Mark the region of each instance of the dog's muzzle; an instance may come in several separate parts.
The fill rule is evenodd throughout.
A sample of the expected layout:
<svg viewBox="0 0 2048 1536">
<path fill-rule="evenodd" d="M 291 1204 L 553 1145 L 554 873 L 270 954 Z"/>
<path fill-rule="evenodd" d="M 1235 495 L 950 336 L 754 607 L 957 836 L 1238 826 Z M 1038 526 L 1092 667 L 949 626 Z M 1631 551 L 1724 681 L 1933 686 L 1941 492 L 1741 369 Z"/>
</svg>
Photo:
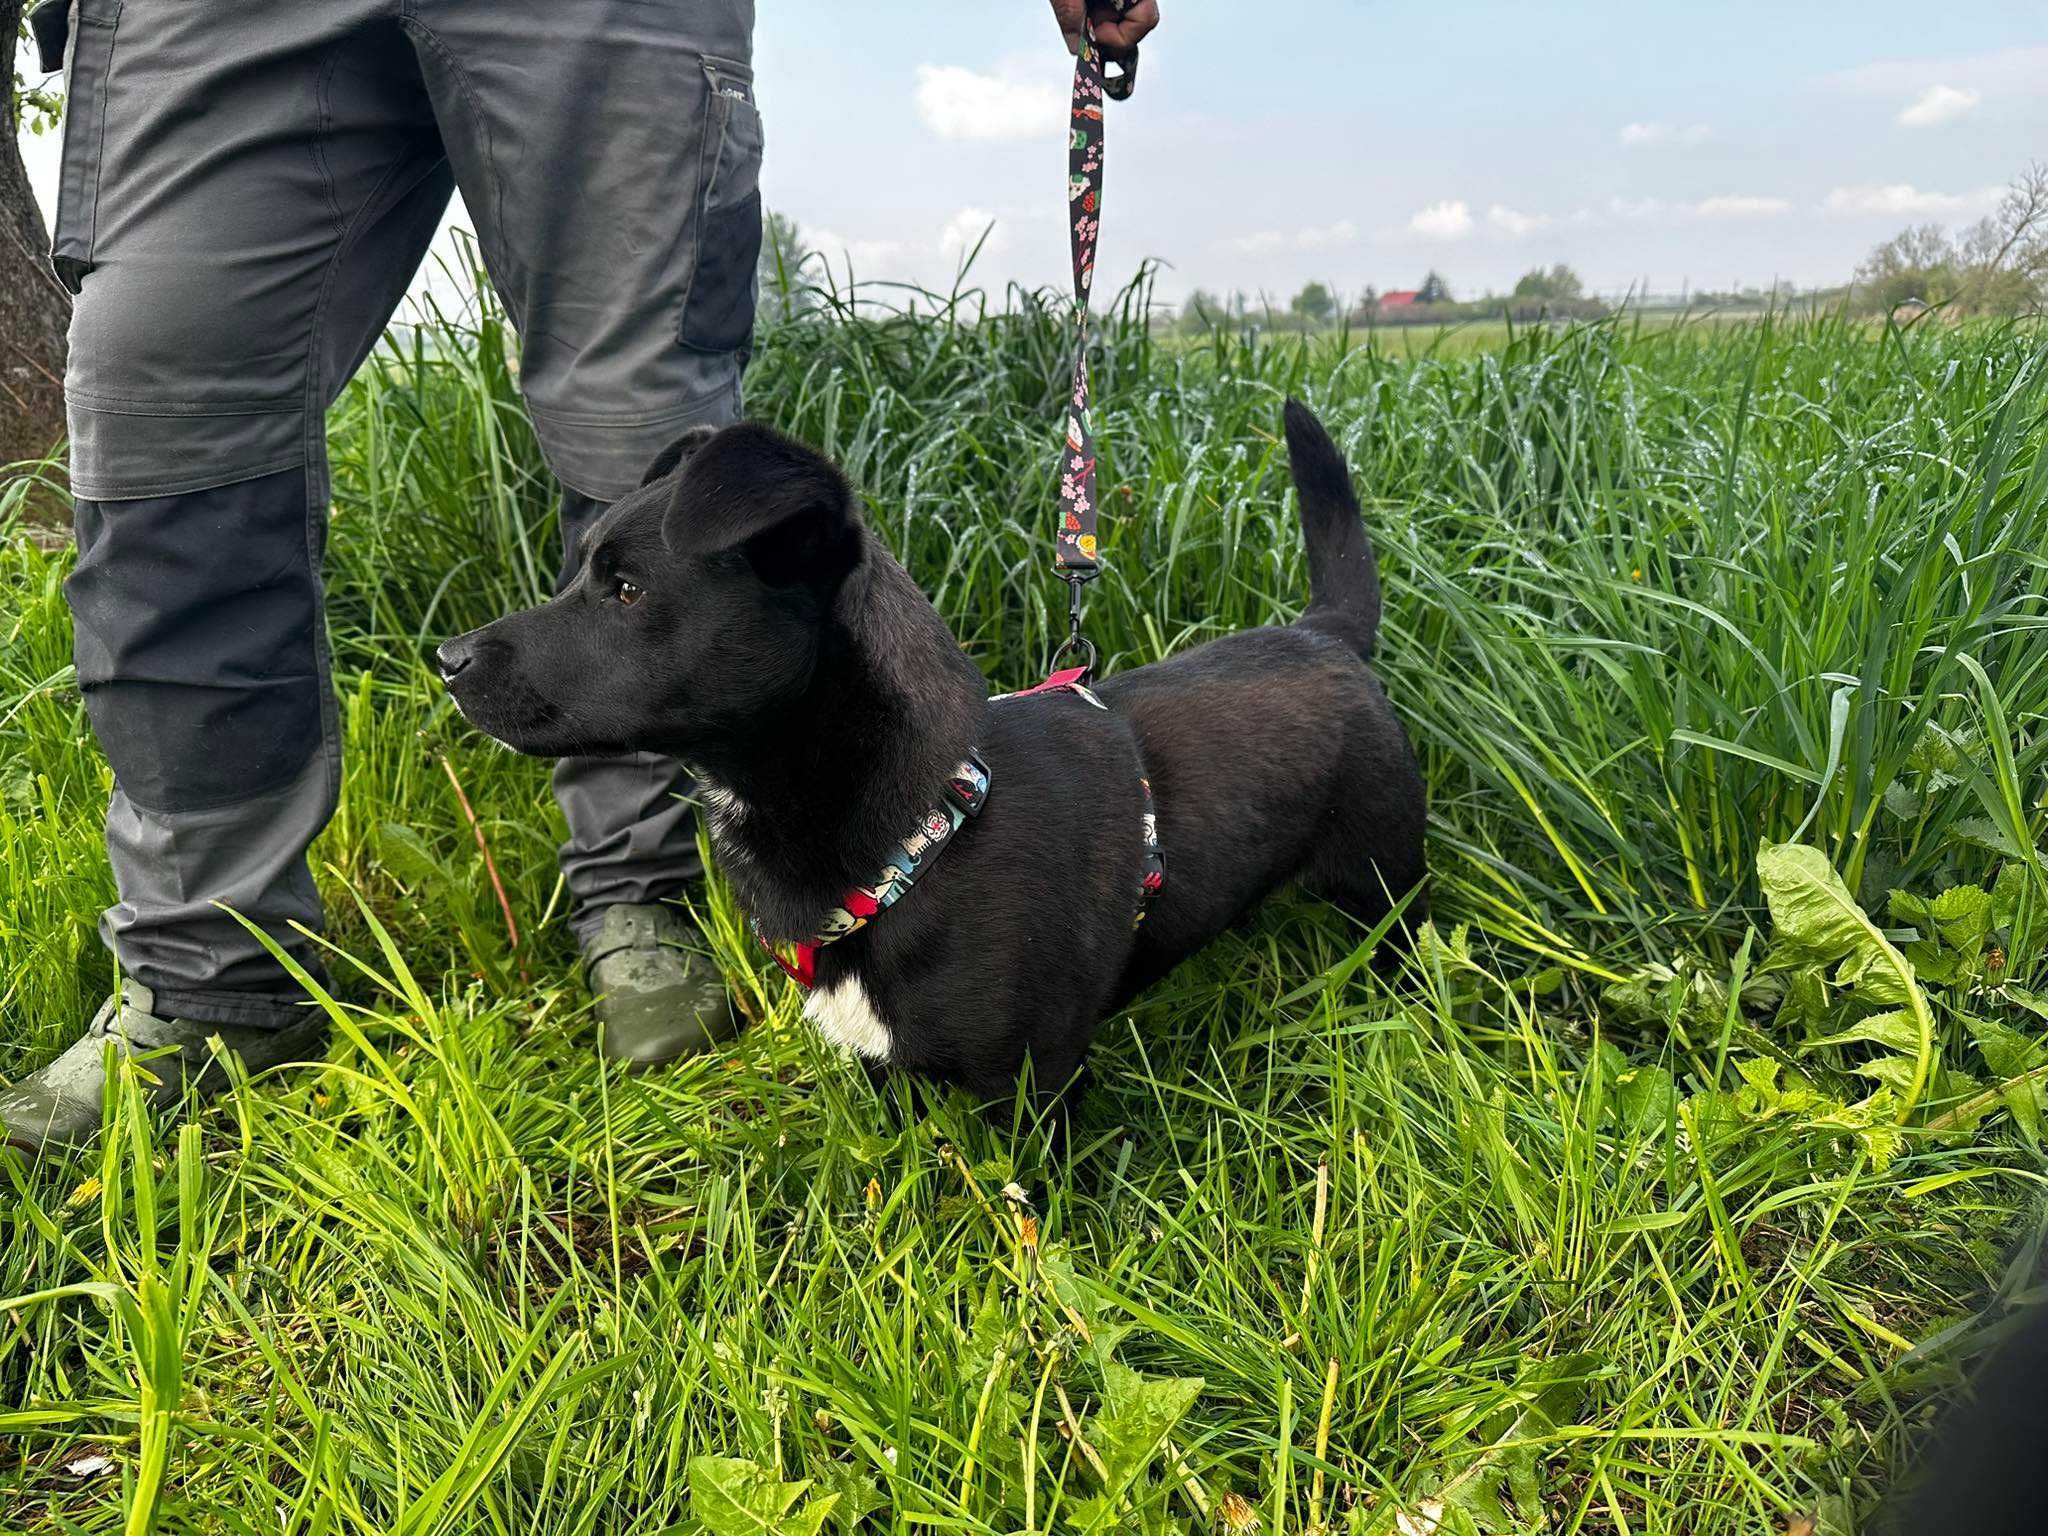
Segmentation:
<svg viewBox="0 0 2048 1536">
<path fill-rule="evenodd" d="M 443 682 L 451 682 L 476 660 L 476 647 L 472 637 L 465 635 L 446 641 L 436 649 L 436 660 Z"/>
</svg>

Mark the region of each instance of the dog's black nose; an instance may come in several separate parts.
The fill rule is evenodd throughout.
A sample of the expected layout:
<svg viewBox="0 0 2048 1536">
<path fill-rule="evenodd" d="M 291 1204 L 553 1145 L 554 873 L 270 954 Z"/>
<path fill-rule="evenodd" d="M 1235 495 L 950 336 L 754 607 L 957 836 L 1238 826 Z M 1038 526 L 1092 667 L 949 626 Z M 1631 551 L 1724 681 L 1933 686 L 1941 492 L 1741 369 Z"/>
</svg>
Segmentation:
<svg viewBox="0 0 2048 1536">
<path fill-rule="evenodd" d="M 443 681 L 451 681 L 475 660 L 475 651 L 469 636 L 461 636 L 445 642 L 437 648 L 436 659 Z"/>
</svg>

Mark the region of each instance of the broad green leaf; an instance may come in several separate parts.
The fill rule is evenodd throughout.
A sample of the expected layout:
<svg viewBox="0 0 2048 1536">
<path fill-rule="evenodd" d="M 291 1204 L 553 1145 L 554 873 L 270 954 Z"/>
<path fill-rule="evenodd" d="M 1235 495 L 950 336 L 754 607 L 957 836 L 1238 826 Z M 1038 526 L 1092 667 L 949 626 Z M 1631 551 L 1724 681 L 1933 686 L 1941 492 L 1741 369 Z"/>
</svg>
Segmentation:
<svg viewBox="0 0 2048 1536">
<path fill-rule="evenodd" d="M 1901 1118 L 1910 1113 L 1924 1089 L 1933 1056 L 1933 1022 L 1909 961 L 1868 918 L 1821 851 L 1806 845 L 1766 843 L 1757 854 L 1757 870 L 1773 919 L 1771 968 L 1801 965 L 1834 965 L 1834 985 L 1852 988 L 1859 1002 L 1902 1008 L 1912 1022 L 1914 1037 L 1909 1073 L 1899 1092 Z"/>
<path fill-rule="evenodd" d="M 1794 1032 L 1805 1033 L 1823 1025 L 1828 1015 L 1827 985 L 1817 969 L 1810 967 L 1792 971 L 1787 977 L 1777 1019 L 1781 1026 L 1791 1025 Z"/>
<path fill-rule="evenodd" d="M 1735 1095 L 1738 1108 L 1748 1118 L 1764 1118 L 1774 1115 L 1808 1111 L 1832 1103 L 1796 1071 L 1780 1078 L 1787 1070 L 1774 1058 L 1750 1058 L 1737 1063 L 1735 1068 L 1745 1084 Z"/>
<path fill-rule="evenodd" d="M 1927 937 L 1906 947 L 1920 979 L 1948 984 L 1974 977 L 1982 970 L 1983 952 L 1994 925 L 1994 900 L 1990 893 L 1977 886 L 1955 886 L 1930 900 L 1902 891 L 1893 891 L 1888 904 L 1892 916 L 1912 925 Z"/>
<path fill-rule="evenodd" d="M 1415 946 L 1418 961 L 1427 969 L 1477 969 L 1472 958 L 1469 939 L 1469 925 L 1461 923 L 1455 926 L 1447 939 L 1432 922 L 1425 922 L 1417 932 Z"/>
<path fill-rule="evenodd" d="M 1113 1359 L 1103 1363 L 1103 1401 L 1087 1432 L 1107 1470 L 1107 1491 L 1121 1492 L 1148 1467 L 1163 1442 L 1189 1410 L 1205 1386 L 1202 1378 L 1149 1378 Z"/>
<path fill-rule="evenodd" d="M 1810 1041 L 1802 1048 L 1808 1050 L 1854 1043 L 1876 1043 L 1911 1057 L 1918 1045 L 1918 1031 L 1910 1013 L 1901 1009 L 1867 1016 L 1842 1032 Z"/>
<path fill-rule="evenodd" d="M 1950 824 L 1950 835 L 1960 840 L 2015 861 L 2023 857 L 2023 851 L 2015 845 L 2007 831 L 1989 818 L 1979 816 L 1959 818 Z"/>
<path fill-rule="evenodd" d="M 687 1470 L 691 1496 L 691 1512 L 712 1536 L 816 1536 L 838 1503 L 837 1494 L 824 1494 L 796 1508 L 812 1485 L 809 1481 L 784 1483 L 773 1471 L 745 1459 L 698 1455 L 689 1461 Z"/>
<path fill-rule="evenodd" d="M 384 821 L 377 824 L 377 854 L 382 863 L 400 881 L 409 885 L 426 887 L 440 896 L 459 883 L 416 830 L 395 822 Z"/>
<path fill-rule="evenodd" d="M 1852 1070 L 1858 1074 L 1891 1088 L 1896 1093 L 1903 1094 L 1910 1088 L 1914 1074 L 1914 1065 L 1911 1059 L 1896 1055 L 1887 1055 L 1856 1065 Z"/>
<path fill-rule="evenodd" d="M 1660 1131 L 1668 1124 L 1678 1096 L 1673 1078 L 1667 1070 L 1655 1064 L 1645 1064 L 1622 1074 L 1615 1080 L 1621 1122 L 1637 1132 Z"/>
<path fill-rule="evenodd" d="M 1930 905 L 1930 914 L 1939 926 L 1944 940 L 1959 948 L 1980 944 L 1993 923 L 1993 901 L 1990 893 L 1976 885 L 1961 885 L 1944 890 Z"/>
<path fill-rule="evenodd" d="M 983 1298 L 974 1315 L 959 1356 L 961 1373 L 966 1378 L 979 1380 L 993 1368 L 997 1352 L 1011 1353 L 1016 1325 L 998 1282 L 992 1280 L 985 1288 Z"/>
<path fill-rule="evenodd" d="M 1020 1476 L 1019 1404 L 1021 1400 L 1009 1389 L 1019 1358 L 1027 1356 L 1027 1348 L 1000 1283 L 992 1280 L 988 1285 L 960 1349 L 959 1372 L 963 1386 L 972 1394 L 980 1424 L 977 1454 L 978 1464 Z M 838 1514 L 843 1519 L 848 1511 L 844 1502 Z"/>
<path fill-rule="evenodd" d="M 1966 983 L 1968 972 L 1957 952 L 1944 946 L 1936 939 L 1906 942 L 1902 950 L 1922 983 L 1946 987 Z"/>
<path fill-rule="evenodd" d="M 1985 1061 L 1997 1079 L 2002 1081 L 2015 1078 L 2048 1062 L 2048 1047 L 2001 1023 L 1976 1017 L 1966 1017 L 1965 1021 Z"/>
<path fill-rule="evenodd" d="M 848 1532 L 856 1531 L 868 1515 L 888 1506 L 888 1498 L 873 1477 L 854 1465 L 835 1461 L 827 1462 L 820 1472 L 818 1483 L 821 1493 L 830 1497 L 830 1520 L 837 1529 Z"/>
<path fill-rule="evenodd" d="M 1127 1320 L 1115 1321 L 1102 1320 L 1095 1324 L 1087 1349 L 1088 1356 L 1095 1362 L 1097 1370 L 1106 1370 L 1125 1338 L 1134 1331 L 1137 1325 Z"/>
<path fill-rule="evenodd" d="M 2048 1063 L 2048 1047 L 1994 1020 L 1969 1017 L 1965 1022 L 1997 1084 L 2001 1099 L 2022 1131 L 2037 1144 L 2043 1140 L 2043 1078 L 2026 1079 L 2026 1074 Z"/>
<path fill-rule="evenodd" d="M 2044 1019 L 2048 1019 L 2048 997 L 2044 997 L 2034 992 L 2017 986 L 2008 985 L 2001 990 L 2001 996 L 2006 1000 Z"/>
</svg>

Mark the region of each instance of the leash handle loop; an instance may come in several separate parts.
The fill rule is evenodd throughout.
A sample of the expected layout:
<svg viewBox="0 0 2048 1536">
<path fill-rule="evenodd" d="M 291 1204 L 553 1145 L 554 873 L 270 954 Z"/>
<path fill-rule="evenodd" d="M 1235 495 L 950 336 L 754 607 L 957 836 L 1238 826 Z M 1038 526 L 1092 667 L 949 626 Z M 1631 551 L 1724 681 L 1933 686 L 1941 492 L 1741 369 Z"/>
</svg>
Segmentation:
<svg viewBox="0 0 2048 1536">
<path fill-rule="evenodd" d="M 1139 50 L 1136 45 L 1114 48 L 1097 43 L 1106 63 L 1116 68 L 1114 74 L 1105 70 L 1104 90 L 1112 100 L 1128 100 L 1135 89 Z M 1113 11 L 1117 20 L 1123 20 L 1136 0 L 1090 0 L 1084 10 L 1107 9 Z M 1092 37 L 1092 23 L 1084 17 L 1084 31 Z"/>
<path fill-rule="evenodd" d="M 1129 99 L 1135 90 L 1139 51 L 1136 45 L 1119 48 L 1111 48 L 1097 43 L 1097 48 L 1102 54 L 1106 65 L 1114 67 L 1114 71 L 1105 68 L 1102 88 L 1110 99 L 1121 101 Z M 1127 14 L 1134 0 L 1096 0 L 1112 9 L 1119 21 Z M 1084 30 L 1092 37 L 1092 24 L 1084 22 Z"/>
</svg>

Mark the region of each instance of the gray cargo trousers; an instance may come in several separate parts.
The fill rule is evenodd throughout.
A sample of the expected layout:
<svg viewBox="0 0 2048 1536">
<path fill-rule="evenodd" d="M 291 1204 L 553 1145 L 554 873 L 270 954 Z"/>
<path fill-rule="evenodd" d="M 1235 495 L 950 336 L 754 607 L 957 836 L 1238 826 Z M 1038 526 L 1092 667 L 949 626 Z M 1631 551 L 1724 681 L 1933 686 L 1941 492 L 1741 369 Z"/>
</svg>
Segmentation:
<svg viewBox="0 0 2048 1536">
<path fill-rule="evenodd" d="M 304 854 L 338 804 L 341 742 L 321 608 L 328 488 L 322 416 L 393 314 L 456 187 L 463 192 L 487 267 L 520 333 L 520 380 L 545 457 L 563 487 L 564 580 L 581 530 L 687 426 L 733 420 L 753 321 L 762 138 L 751 75 L 751 0 L 72 0 L 35 18 L 39 41 L 62 45 L 68 95 L 52 261 L 76 296 L 67 383 L 78 557 L 69 583 L 79 687 L 115 780 L 105 831 L 119 897 L 100 925 L 125 972 L 151 988 L 161 1014 L 227 1023 L 274 1026 L 303 1017 L 303 995 L 221 902 L 317 972 L 315 948 L 289 925 L 319 931 L 322 913 Z M 563 761 L 554 782 L 571 831 L 561 859 L 582 932 L 607 905 L 670 896 L 700 873 L 680 765 L 645 758 Z"/>
</svg>

